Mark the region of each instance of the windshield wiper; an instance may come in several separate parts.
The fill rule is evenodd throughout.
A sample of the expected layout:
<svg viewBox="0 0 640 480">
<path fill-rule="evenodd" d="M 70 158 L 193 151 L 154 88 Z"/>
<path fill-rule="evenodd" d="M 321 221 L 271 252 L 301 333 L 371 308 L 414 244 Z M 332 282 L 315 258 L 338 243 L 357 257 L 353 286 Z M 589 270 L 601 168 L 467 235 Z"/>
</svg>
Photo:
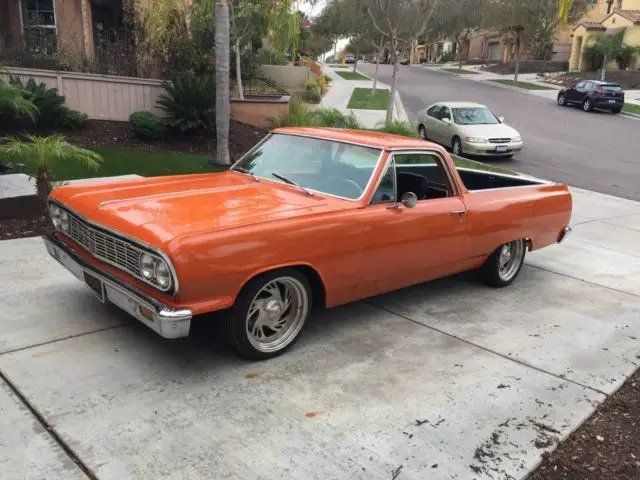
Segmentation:
<svg viewBox="0 0 640 480">
<path fill-rule="evenodd" d="M 271 175 L 283 181 L 288 184 L 295 186 L 296 186 L 306 193 L 307 195 L 311 196 L 315 195 L 313 193 L 308 190 L 304 187 L 293 181 L 281 175 L 272 172 Z"/>
<path fill-rule="evenodd" d="M 250 175 L 256 182 L 259 182 L 259 180 L 257 176 L 250 171 L 242 167 L 235 167 L 234 170 L 244 174 Z"/>
</svg>

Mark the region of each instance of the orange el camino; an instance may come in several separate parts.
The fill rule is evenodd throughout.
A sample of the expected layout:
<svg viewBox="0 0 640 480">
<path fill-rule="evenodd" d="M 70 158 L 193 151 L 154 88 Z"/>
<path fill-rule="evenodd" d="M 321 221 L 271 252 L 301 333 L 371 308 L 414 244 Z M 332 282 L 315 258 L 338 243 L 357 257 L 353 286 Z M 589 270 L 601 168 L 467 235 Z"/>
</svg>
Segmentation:
<svg viewBox="0 0 640 480">
<path fill-rule="evenodd" d="M 380 133 L 314 128 L 275 129 L 227 171 L 223 172 L 66 185 L 54 190 L 47 205 L 55 229 L 44 238 L 49 253 L 91 289 L 101 301 L 115 304 L 165 338 L 188 337 L 193 317 L 222 310 L 228 339 L 242 356 L 263 360 L 283 352 L 297 340 L 313 308 L 328 308 L 468 270 L 477 270 L 480 278 L 490 286 L 503 287 L 514 281 L 523 264 L 526 252 L 561 242 L 568 232 L 573 199 L 566 185 L 520 176 L 456 167 L 444 148 L 425 141 Z"/>
</svg>

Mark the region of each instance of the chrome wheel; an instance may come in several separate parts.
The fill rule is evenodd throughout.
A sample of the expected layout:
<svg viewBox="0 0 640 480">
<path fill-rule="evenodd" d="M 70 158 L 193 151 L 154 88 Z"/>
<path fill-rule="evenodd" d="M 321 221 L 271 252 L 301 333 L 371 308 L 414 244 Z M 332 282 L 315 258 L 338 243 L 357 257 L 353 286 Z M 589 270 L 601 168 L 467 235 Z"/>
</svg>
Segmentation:
<svg viewBox="0 0 640 480">
<path fill-rule="evenodd" d="M 525 250 L 525 244 L 523 240 L 518 240 L 506 244 L 501 247 L 498 260 L 499 264 L 498 275 L 502 281 L 507 282 L 517 275 L 523 262 Z"/>
<path fill-rule="evenodd" d="M 420 126 L 419 129 L 419 135 L 422 140 L 427 140 L 427 134 L 426 130 L 424 126 Z"/>
<path fill-rule="evenodd" d="M 561 106 L 565 106 L 566 104 L 566 97 L 562 94 L 558 96 L 557 103 Z"/>
<path fill-rule="evenodd" d="M 304 325 L 309 309 L 309 298 L 306 287 L 297 279 L 292 277 L 279 277 L 268 282 L 260 289 L 251 302 L 246 318 L 246 334 L 251 346 L 260 352 L 267 353 L 273 353 L 285 348 L 295 340 Z"/>
<path fill-rule="evenodd" d="M 583 104 L 583 110 L 586 112 L 590 112 L 592 109 L 592 105 L 591 100 L 587 99 L 586 99 Z"/>
<path fill-rule="evenodd" d="M 453 142 L 452 149 L 453 154 L 457 156 L 461 156 L 462 154 L 462 149 L 460 140 L 456 138 Z"/>
</svg>

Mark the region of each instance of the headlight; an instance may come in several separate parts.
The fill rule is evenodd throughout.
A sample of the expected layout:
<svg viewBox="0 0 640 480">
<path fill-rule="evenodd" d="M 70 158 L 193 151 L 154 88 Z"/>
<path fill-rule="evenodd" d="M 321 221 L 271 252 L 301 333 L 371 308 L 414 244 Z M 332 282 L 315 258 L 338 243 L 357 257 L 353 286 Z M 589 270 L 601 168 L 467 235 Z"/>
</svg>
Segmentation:
<svg viewBox="0 0 640 480">
<path fill-rule="evenodd" d="M 67 212 L 63 210 L 62 210 L 60 214 L 60 227 L 64 232 L 68 232 L 69 230 L 69 216 Z"/>
<path fill-rule="evenodd" d="M 166 261 L 154 255 L 143 253 L 140 258 L 140 272 L 143 278 L 153 285 L 154 285 L 164 291 L 169 290 L 172 284 L 172 277 L 170 268 Z"/>
<path fill-rule="evenodd" d="M 466 137 L 465 140 L 466 141 L 470 143 L 487 143 L 487 139 L 486 138 L 478 137 Z"/>
<path fill-rule="evenodd" d="M 512 138 L 512 142 L 516 142 L 517 143 L 522 142 L 522 138 L 521 136 L 517 136 Z"/>
<path fill-rule="evenodd" d="M 60 226 L 61 221 L 60 216 L 61 216 L 61 212 L 60 208 L 56 205 L 54 204 L 50 204 L 49 209 L 50 216 L 53 224 L 55 228 L 59 228 Z"/>
</svg>

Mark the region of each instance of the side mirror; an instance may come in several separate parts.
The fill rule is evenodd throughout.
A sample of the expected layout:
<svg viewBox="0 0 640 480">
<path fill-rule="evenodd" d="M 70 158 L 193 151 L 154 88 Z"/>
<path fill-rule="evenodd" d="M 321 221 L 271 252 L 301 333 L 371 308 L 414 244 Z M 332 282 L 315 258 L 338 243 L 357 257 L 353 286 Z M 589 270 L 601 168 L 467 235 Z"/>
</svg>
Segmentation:
<svg viewBox="0 0 640 480">
<path fill-rule="evenodd" d="M 417 202 L 417 195 L 412 192 L 407 192 L 402 195 L 401 202 L 406 208 L 413 208 L 416 206 Z"/>
<path fill-rule="evenodd" d="M 499 116 L 501 117 L 498 117 L 498 119 L 500 123 L 504 123 L 505 119 L 503 116 Z"/>
</svg>

